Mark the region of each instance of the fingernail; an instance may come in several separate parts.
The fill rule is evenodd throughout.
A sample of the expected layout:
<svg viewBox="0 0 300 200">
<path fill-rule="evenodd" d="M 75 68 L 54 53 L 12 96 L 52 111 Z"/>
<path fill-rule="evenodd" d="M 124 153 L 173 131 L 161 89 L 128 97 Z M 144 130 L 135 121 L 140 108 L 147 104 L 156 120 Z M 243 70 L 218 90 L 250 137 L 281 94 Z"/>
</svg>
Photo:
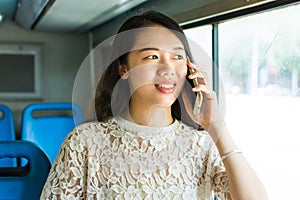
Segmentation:
<svg viewBox="0 0 300 200">
<path fill-rule="evenodd" d="M 187 62 L 191 63 L 190 62 L 190 59 L 188 55 L 187 57 Z"/>
</svg>

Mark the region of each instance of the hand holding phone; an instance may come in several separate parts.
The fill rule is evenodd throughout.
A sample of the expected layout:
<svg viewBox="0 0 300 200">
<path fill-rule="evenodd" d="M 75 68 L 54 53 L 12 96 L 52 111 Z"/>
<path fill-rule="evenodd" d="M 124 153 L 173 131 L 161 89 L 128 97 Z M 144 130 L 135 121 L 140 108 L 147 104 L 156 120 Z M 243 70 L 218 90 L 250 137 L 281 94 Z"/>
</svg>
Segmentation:
<svg viewBox="0 0 300 200">
<path fill-rule="evenodd" d="M 199 92 L 196 92 L 196 99 L 193 110 L 193 114 L 197 116 L 200 114 L 200 111 L 203 99 L 203 96 L 201 91 L 197 91 Z M 190 74 L 192 74 L 196 72 L 193 68 L 189 67 L 188 67 Z M 194 86 L 197 86 L 198 85 L 198 81 L 197 78 L 194 78 L 193 81 Z M 187 61 L 190 62 L 189 58 L 187 56 Z"/>
</svg>

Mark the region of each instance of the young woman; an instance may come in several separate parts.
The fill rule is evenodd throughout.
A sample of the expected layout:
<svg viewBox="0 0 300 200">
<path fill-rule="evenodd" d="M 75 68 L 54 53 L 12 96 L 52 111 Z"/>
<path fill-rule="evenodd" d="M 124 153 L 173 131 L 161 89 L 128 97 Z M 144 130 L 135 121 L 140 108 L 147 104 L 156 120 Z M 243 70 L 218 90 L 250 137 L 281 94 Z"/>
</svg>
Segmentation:
<svg viewBox="0 0 300 200">
<path fill-rule="evenodd" d="M 182 30 L 177 23 L 163 14 L 153 11 L 149 11 L 130 18 L 123 24 L 114 40 L 112 52 L 113 61 L 104 72 L 98 84 L 95 102 L 95 108 L 98 121 L 81 124 L 70 133 L 62 145 L 56 160 L 52 167 L 42 193 L 41 199 L 172 199 L 213 199 L 215 195 L 220 199 L 235 199 L 239 200 L 248 199 L 267 199 L 263 186 L 231 138 L 227 130 L 218 108 L 214 92 L 209 89 L 204 76 L 195 65 L 186 39 Z M 192 106 L 195 102 L 198 106 L 201 99 L 200 93 L 203 99 L 200 112 L 194 113 Z M 198 96 L 195 101 L 190 99 L 196 97 L 195 92 Z"/>
</svg>

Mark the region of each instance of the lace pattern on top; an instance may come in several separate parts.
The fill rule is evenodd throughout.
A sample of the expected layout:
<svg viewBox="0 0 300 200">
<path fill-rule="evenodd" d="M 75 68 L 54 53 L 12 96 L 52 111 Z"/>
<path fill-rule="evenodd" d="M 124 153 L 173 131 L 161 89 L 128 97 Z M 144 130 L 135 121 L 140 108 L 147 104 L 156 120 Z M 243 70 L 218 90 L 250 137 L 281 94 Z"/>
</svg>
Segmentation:
<svg viewBox="0 0 300 200">
<path fill-rule="evenodd" d="M 195 199 L 208 200 L 213 199 L 214 193 L 221 199 L 230 199 L 228 184 L 228 178 L 224 167 L 214 143 L 206 132 L 196 130 L 178 121 L 167 127 L 160 128 L 140 126 L 120 118 L 113 118 L 105 122 L 89 122 L 76 127 L 68 136 L 63 143 L 60 151 L 51 169 L 40 199 L 123 199 L 127 200 L 138 199 L 152 199 L 156 200 L 169 199 Z"/>
</svg>

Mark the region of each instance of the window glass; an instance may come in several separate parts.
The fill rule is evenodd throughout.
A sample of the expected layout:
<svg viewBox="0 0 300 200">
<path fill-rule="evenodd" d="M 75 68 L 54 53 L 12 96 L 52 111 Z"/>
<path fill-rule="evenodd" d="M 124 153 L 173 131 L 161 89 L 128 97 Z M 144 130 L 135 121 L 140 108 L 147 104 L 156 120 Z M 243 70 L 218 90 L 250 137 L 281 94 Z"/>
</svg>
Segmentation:
<svg viewBox="0 0 300 200">
<path fill-rule="evenodd" d="M 194 42 L 204 50 L 211 59 L 212 57 L 212 27 L 211 25 L 207 25 L 205 26 L 197 27 L 189 29 L 184 30 L 185 34 L 187 35 L 188 39 L 193 41 Z"/>
<path fill-rule="evenodd" d="M 299 157 L 300 149 L 299 141 L 300 135 L 299 127 L 300 99 L 300 23 L 295 23 L 295 20 L 300 18 L 300 5 L 270 11 L 221 23 L 219 27 L 219 58 L 221 83 L 225 91 L 226 111 L 226 119 L 228 127 L 238 145 L 243 151 L 248 160 L 255 170 L 264 184 L 270 200 L 295 199 L 300 183 Z"/>
<path fill-rule="evenodd" d="M 0 54 L 0 61 L 1 65 L 0 72 L 0 92 L 34 92 L 34 55 L 22 55 L 4 54 Z"/>
<path fill-rule="evenodd" d="M 225 99 L 221 98 L 220 103 L 226 105 L 225 114 L 225 119 L 230 132 L 239 147 L 264 184 L 270 200 L 292 199 L 297 198 L 297 190 L 300 184 L 300 172 L 299 168 L 300 162 L 300 144 L 300 133 L 297 124 L 299 120 L 300 105 L 300 24 L 295 21 L 300 18 L 300 5 L 294 5 L 227 21 L 219 24 L 219 54 L 220 88 L 225 94 Z M 212 26 L 204 26 L 185 30 L 186 35 L 204 49 L 211 58 L 212 46 Z"/>
</svg>

